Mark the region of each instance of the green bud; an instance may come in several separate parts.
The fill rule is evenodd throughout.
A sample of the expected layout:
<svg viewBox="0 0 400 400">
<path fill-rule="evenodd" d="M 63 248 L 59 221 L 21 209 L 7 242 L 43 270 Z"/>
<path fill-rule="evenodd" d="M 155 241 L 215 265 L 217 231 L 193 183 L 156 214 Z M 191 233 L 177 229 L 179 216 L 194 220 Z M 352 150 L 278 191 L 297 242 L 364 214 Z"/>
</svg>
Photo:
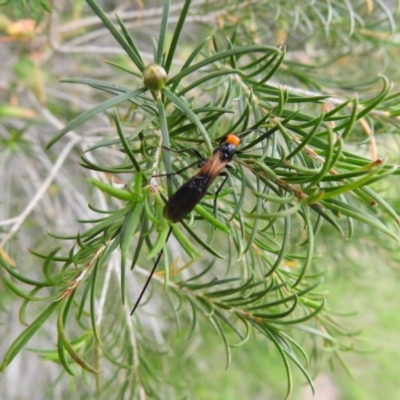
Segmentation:
<svg viewBox="0 0 400 400">
<path fill-rule="evenodd" d="M 160 90 L 164 88 L 167 80 L 167 74 L 163 67 L 155 63 L 150 63 L 143 71 L 143 80 L 144 86 L 148 89 L 152 91 L 156 91 Z"/>
</svg>

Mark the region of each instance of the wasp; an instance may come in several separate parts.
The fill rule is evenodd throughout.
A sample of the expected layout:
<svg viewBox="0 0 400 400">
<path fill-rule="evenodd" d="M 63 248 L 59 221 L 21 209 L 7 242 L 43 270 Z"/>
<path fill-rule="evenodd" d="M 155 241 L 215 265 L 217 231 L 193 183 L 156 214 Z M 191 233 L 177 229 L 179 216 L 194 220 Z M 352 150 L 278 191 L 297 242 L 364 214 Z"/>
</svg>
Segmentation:
<svg viewBox="0 0 400 400">
<path fill-rule="evenodd" d="M 207 191 L 216 178 L 224 173 L 224 169 L 232 159 L 240 142 L 239 137 L 233 134 L 228 134 L 224 141 L 214 150 L 212 156 L 206 160 L 197 173 L 185 183 L 170 197 L 165 206 L 163 212 L 164 217 L 174 223 L 180 222 L 192 211 L 205 195 Z M 226 181 L 227 174 L 216 194 L 217 196 Z"/>
<path fill-rule="evenodd" d="M 202 199 L 205 195 L 208 189 L 219 175 L 225 174 L 224 169 L 232 160 L 240 141 L 239 137 L 233 134 L 228 134 L 225 139 L 213 152 L 212 156 L 205 161 L 197 173 L 179 188 L 169 199 L 164 207 L 163 214 L 165 218 L 174 223 L 182 221 L 195 207 Z M 157 258 L 142 290 L 132 310 L 131 315 L 135 312 L 147 288 L 161 258 L 163 251 L 161 250 Z M 229 176 L 225 175 L 225 178 L 216 193 L 216 197 Z M 172 226 L 167 233 L 166 243 L 172 231 L 172 230 Z"/>
</svg>

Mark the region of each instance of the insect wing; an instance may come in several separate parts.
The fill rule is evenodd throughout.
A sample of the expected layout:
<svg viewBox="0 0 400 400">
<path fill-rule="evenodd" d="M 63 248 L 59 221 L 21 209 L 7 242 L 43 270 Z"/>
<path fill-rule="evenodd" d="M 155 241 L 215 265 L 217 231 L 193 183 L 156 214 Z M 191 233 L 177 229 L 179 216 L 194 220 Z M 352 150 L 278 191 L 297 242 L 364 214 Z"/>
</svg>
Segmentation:
<svg viewBox="0 0 400 400">
<path fill-rule="evenodd" d="M 165 218 L 166 218 L 173 222 L 179 222 L 189 214 L 201 200 L 204 196 L 210 184 L 211 176 L 204 173 L 204 175 L 196 175 L 190 179 L 175 192 L 167 202 L 163 213 Z"/>
</svg>

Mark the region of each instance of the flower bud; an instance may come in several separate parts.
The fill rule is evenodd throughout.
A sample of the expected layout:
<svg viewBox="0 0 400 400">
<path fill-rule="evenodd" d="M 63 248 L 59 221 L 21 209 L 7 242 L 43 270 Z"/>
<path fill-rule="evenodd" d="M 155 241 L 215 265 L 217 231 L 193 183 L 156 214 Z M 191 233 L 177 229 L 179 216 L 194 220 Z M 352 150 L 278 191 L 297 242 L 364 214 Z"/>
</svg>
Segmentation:
<svg viewBox="0 0 400 400">
<path fill-rule="evenodd" d="M 164 88 L 167 80 L 167 74 L 164 68 L 159 65 L 155 63 L 150 63 L 143 71 L 143 80 L 144 86 L 148 89 L 152 91 L 156 91 L 160 90 Z"/>
</svg>

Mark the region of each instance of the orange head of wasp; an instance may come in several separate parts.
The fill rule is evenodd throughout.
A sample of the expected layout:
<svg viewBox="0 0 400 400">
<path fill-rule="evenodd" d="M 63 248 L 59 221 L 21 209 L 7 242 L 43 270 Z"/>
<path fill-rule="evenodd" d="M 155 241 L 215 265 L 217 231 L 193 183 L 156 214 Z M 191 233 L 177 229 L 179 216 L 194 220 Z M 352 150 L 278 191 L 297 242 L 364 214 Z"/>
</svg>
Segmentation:
<svg viewBox="0 0 400 400">
<path fill-rule="evenodd" d="M 219 153 L 220 155 L 220 161 L 225 162 L 230 162 L 232 159 L 237 147 L 240 143 L 240 141 L 239 137 L 233 134 L 228 134 L 225 139 L 223 143 L 222 143 L 214 150 L 214 154 Z"/>
<path fill-rule="evenodd" d="M 240 141 L 239 137 L 233 134 L 228 134 L 225 139 L 224 143 L 228 144 L 232 144 L 233 146 L 238 147 L 240 143 Z"/>
</svg>

